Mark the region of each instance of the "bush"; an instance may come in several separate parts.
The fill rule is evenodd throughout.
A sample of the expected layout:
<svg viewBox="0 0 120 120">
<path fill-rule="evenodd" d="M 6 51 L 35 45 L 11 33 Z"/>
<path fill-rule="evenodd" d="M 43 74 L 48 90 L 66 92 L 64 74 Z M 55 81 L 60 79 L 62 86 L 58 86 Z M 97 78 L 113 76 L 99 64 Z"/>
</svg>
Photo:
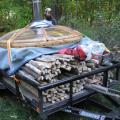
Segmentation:
<svg viewBox="0 0 120 120">
<path fill-rule="evenodd" d="M 1 17 L 0 24 L 0 31 L 3 32 L 3 31 L 5 32 L 15 29 L 23 27 L 29 23 L 32 18 L 32 10 L 31 6 L 28 2 L 27 0 L 1 0 L 0 3 L 0 19 Z"/>
<path fill-rule="evenodd" d="M 95 39 L 94 32 L 93 28 L 86 22 L 83 22 L 85 21 L 77 18 L 67 18 L 67 19 L 66 21 L 66 17 L 62 16 L 64 17 L 61 17 L 60 21 L 59 19 L 59 24 L 63 25 L 68 26 L 77 30 L 81 32 L 82 34 L 87 35 L 87 36 L 93 38 L 91 39 Z"/>
<path fill-rule="evenodd" d="M 119 38 L 120 34 L 120 17 L 117 17 L 114 19 L 109 20 L 111 21 L 107 21 L 102 18 L 101 18 L 98 20 L 97 21 L 94 28 L 95 32 L 94 33 L 96 37 L 96 40 L 98 40 L 104 43 L 110 48 L 112 48 L 114 45 L 119 44 L 120 44 L 120 36 Z"/>
</svg>

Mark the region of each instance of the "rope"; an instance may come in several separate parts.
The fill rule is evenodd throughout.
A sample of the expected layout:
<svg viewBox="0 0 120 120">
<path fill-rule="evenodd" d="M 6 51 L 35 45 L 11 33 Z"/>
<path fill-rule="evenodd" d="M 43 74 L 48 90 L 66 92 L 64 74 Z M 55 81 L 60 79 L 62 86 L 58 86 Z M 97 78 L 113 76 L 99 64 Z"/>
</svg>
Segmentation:
<svg viewBox="0 0 120 120">
<path fill-rule="evenodd" d="M 47 41 L 48 35 L 46 30 L 44 29 L 46 28 L 42 28 L 43 30 L 46 41 Z"/>
<path fill-rule="evenodd" d="M 16 32 L 7 40 L 7 44 L 8 56 L 8 63 L 11 69 L 12 65 L 12 57 L 11 46 L 11 42 L 14 40 L 21 34 L 27 30 L 29 29 L 27 29 L 29 25 L 27 25 L 27 26 L 22 29 L 21 29 Z M 47 42 L 48 35 L 45 29 L 43 28 L 44 35 Z"/>
<path fill-rule="evenodd" d="M 13 41 L 14 37 L 15 39 L 16 34 L 15 32 L 9 40 L 7 40 L 7 44 L 8 56 L 8 63 L 11 68 L 12 55 L 11 57 L 11 41 Z"/>
<path fill-rule="evenodd" d="M 11 42 L 16 39 L 19 35 L 26 31 L 28 26 L 24 27 L 24 28 L 19 30 L 15 33 L 7 40 L 7 44 L 8 56 L 8 63 L 11 69 L 12 65 L 11 62 L 12 64 L 12 57 L 11 46 Z"/>
</svg>

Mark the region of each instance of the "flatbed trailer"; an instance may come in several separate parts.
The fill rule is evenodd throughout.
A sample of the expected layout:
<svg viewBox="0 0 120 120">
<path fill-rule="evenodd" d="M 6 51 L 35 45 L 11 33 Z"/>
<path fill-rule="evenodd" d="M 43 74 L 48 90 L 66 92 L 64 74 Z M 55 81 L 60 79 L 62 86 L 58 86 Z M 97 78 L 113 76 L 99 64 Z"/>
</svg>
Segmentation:
<svg viewBox="0 0 120 120">
<path fill-rule="evenodd" d="M 110 88 L 117 84 L 119 84 L 118 79 L 119 81 L 120 65 L 120 61 L 113 61 L 113 65 L 109 66 L 103 66 L 90 72 L 81 74 L 80 75 L 72 74 L 66 74 L 64 78 L 57 81 L 58 82 L 48 84 L 43 86 L 40 85 L 40 83 L 31 78 L 29 78 L 26 76 L 21 76 L 18 74 L 15 75 L 10 77 L 6 75 L 5 71 L 0 71 L 0 89 L 6 89 L 10 90 L 13 94 L 17 96 L 17 99 L 19 99 L 24 103 L 28 105 L 32 108 L 37 112 L 39 113 L 40 117 L 40 119 L 44 120 L 48 119 L 48 116 L 54 113 L 62 110 L 62 111 L 73 114 L 90 118 L 98 120 L 105 120 L 107 119 L 120 120 L 120 108 L 119 110 L 120 104 L 116 100 L 112 98 L 112 97 L 120 99 L 120 92 Z M 45 104 L 43 98 L 43 92 L 49 89 L 57 87 L 61 85 L 66 85 L 64 84 L 69 84 L 69 97 L 64 100 L 61 101 L 56 103 L 51 103 Z M 100 74 L 98 73 L 102 73 L 104 74 L 103 81 L 101 86 L 85 86 L 84 89 L 77 93 L 73 93 L 73 82 L 93 75 Z M 51 46 L 55 45 L 52 43 L 60 44 L 65 42 L 66 40 L 66 43 L 72 42 L 80 40 L 83 36 L 76 31 L 71 31 L 71 28 L 70 30 L 65 28 L 65 26 L 62 30 L 60 26 L 58 26 L 57 29 L 60 27 L 60 31 L 64 30 L 65 29 L 65 33 L 61 32 L 65 37 L 63 40 L 63 38 L 59 40 L 60 36 L 56 36 L 59 38 L 54 38 L 54 35 L 52 35 L 55 40 L 57 40 L 56 42 L 52 40 L 49 44 L 50 46 L 53 45 Z M 78 104 L 86 102 L 86 101 L 90 104 L 97 106 L 102 109 L 109 113 L 108 114 L 102 113 L 96 113 L 86 110 L 74 107 Z M 31 35 L 31 32 L 30 32 L 32 27 L 36 27 L 37 29 L 37 26 L 32 26 L 34 22 L 40 22 L 40 18 L 39 13 L 40 13 L 39 9 L 39 5 L 40 1 L 38 0 L 32 0 L 33 4 L 33 13 L 34 19 L 32 24 L 31 24 L 31 27 L 27 32 Z M 110 100 L 117 109 L 113 109 L 96 101 L 90 97 L 96 95 L 97 93 L 101 93 L 103 95 L 109 100 Z M 109 80 L 108 73 L 109 71 L 115 69 L 116 71 L 116 76 L 115 80 Z M 18 40 L 19 43 L 21 43 L 21 46 L 17 43 L 12 47 L 23 47 L 23 43 L 22 42 Z M 49 41 L 44 42 L 44 38 L 42 44 L 39 44 L 45 47 L 48 43 Z M 2 41 L 4 42 L 0 45 L 4 45 L 1 47 L 6 47 L 6 42 Z M 44 35 L 43 33 L 43 38 L 44 36 L 47 41 L 46 37 L 46 31 Z M 69 39 L 66 38 L 66 33 L 68 34 L 69 33 L 68 37 Z M 19 31 L 24 33 L 24 30 L 27 30 L 23 28 L 23 31 Z M 28 44 L 30 42 L 26 39 L 25 39 Z M 35 44 L 35 39 L 33 39 L 33 41 Z M 7 38 L 5 37 L 5 40 L 9 39 Z M 36 44 L 38 47 L 38 43 Z M 16 36 L 17 38 L 17 33 Z"/>
<path fill-rule="evenodd" d="M 110 88 L 115 85 L 118 84 L 120 68 L 120 62 L 118 61 L 114 61 L 112 66 L 104 66 L 90 72 L 79 75 L 66 75 L 66 78 L 62 80 L 60 80 L 54 83 L 41 86 L 35 80 L 29 79 L 28 78 L 24 76 L 22 77 L 18 75 L 16 75 L 16 76 L 17 80 L 16 79 L 15 81 L 11 78 L 7 76 L 6 75 L 2 70 L 1 73 L 2 78 L 1 76 L 0 82 L 14 94 L 23 102 L 28 105 L 32 108 L 37 112 L 39 113 L 40 117 L 40 119 L 45 120 L 49 117 L 48 116 L 54 113 L 62 110 L 62 111 L 73 114 L 81 116 L 88 117 L 93 119 L 102 120 L 111 119 L 120 120 L 120 110 L 117 111 L 119 112 L 115 112 L 117 114 L 112 114 L 114 113 L 114 110 L 113 110 L 107 106 L 100 103 L 99 102 L 92 99 L 91 100 L 91 96 L 95 95 L 100 92 L 95 90 L 91 90 L 84 88 L 81 92 L 73 94 L 73 82 L 79 79 L 79 80 L 96 74 L 103 73 L 104 73 L 103 81 L 102 86 L 105 88 Z M 44 104 L 43 99 L 43 91 L 45 91 L 49 89 L 54 88 L 61 85 L 68 84 L 69 82 L 70 86 L 69 98 L 65 100 L 58 102 L 54 104 Z M 79 103 L 85 102 L 86 100 L 89 104 L 89 102 L 94 105 L 99 107 L 102 109 L 106 110 L 108 112 L 109 110 L 109 114 L 108 115 L 103 113 L 94 113 L 90 111 L 85 110 L 76 108 L 73 106 Z M 38 99 L 37 100 L 33 98 L 32 99 L 27 96 L 26 95 L 26 94 L 23 95 L 20 89 L 20 85 L 23 81 L 31 86 L 36 90 L 38 95 Z M 116 76 L 116 80 L 111 80 L 113 81 L 109 82 L 108 77 L 108 71 L 115 69 Z M 120 107 L 120 104 L 108 94 L 106 93 L 105 95 L 103 92 L 102 96 L 103 95 L 109 100 L 118 108 Z M 11 82 L 15 84 L 10 84 L 12 83 L 7 81 L 13 81 Z M 21 81 L 16 81 L 19 80 Z"/>
</svg>

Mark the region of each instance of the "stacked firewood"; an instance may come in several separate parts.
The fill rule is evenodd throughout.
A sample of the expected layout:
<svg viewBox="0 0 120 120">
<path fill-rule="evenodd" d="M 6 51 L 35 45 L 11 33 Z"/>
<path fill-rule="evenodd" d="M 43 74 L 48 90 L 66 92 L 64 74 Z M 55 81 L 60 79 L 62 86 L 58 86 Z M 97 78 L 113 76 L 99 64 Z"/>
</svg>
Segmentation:
<svg viewBox="0 0 120 120">
<path fill-rule="evenodd" d="M 62 85 L 58 87 L 50 89 L 44 92 L 43 93 L 44 102 L 55 103 L 69 98 L 70 90 L 70 86 L 69 88 L 70 84 L 64 84 L 66 85 Z M 73 93 L 77 93 L 81 91 L 82 89 L 83 91 L 84 82 L 81 80 L 76 80 L 78 81 L 74 81 L 73 84 Z"/>
<path fill-rule="evenodd" d="M 70 63 L 70 61 L 73 61 L 73 57 L 69 55 L 61 55 L 58 54 L 54 55 L 50 55 L 39 57 L 34 60 L 32 60 L 27 63 L 23 66 L 19 72 L 23 73 L 30 76 L 32 78 L 39 82 L 41 85 L 45 83 L 51 83 L 56 82 L 56 77 L 60 75 L 63 70 L 67 71 L 71 71 L 72 67 Z"/>
<path fill-rule="evenodd" d="M 70 77 L 74 75 L 81 74 L 85 73 L 90 72 L 95 68 L 94 64 L 87 63 L 83 61 L 84 62 L 81 62 L 77 60 L 75 60 L 73 56 L 69 55 L 66 55 L 57 54 L 53 55 L 46 55 L 41 57 L 35 58 L 37 59 L 32 60 L 27 63 L 18 71 L 19 75 L 22 74 L 20 75 L 28 76 L 28 77 L 33 79 L 40 83 L 41 86 L 51 83 L 53 83 L 57 81 L 58 80 L 63 80 L 68 77 Z M 70 89 L 69 84 L 65 84 L 55 88 L 53 88 L 43 92 L 44 100 L 45 103 L 53 103 L 61 101 L 65 99 L 69 98 Z M 84 87 L 85 84 L 93 83 L 98 84 L 102 81 L 102 75 L 98 75 L 96 76 L 92 76 L 88 78 L 80 79 L 82 80 L 77 80 L 73 82 L 73 93 L 77 93 L 82 91 Z"/>
</svg>

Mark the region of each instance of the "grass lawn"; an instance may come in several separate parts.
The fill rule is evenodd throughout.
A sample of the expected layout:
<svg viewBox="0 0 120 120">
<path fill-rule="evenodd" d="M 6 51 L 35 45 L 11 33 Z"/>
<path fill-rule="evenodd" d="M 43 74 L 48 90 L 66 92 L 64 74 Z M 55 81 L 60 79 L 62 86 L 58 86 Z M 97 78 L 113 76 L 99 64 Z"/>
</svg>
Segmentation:
<svg viewBox="0 0 120 120">
<path fill-rule="evenodd" d="M 3 93 L 1 90 L 0 95 L 0 120 L 38 120 L 38 114 L 32 110 L 28 107 L 24 105 L 20 102 L 16 100 L 15 95 L 14 97 L 11 93 L 7 92 Z M 70 115 L 66 113 L 61 112 L 57 112 L 59 113 L 56 113 L 50 116 L 49 119 L 50 120 L 85 120 L 82 118 Z"/>
</svg>

